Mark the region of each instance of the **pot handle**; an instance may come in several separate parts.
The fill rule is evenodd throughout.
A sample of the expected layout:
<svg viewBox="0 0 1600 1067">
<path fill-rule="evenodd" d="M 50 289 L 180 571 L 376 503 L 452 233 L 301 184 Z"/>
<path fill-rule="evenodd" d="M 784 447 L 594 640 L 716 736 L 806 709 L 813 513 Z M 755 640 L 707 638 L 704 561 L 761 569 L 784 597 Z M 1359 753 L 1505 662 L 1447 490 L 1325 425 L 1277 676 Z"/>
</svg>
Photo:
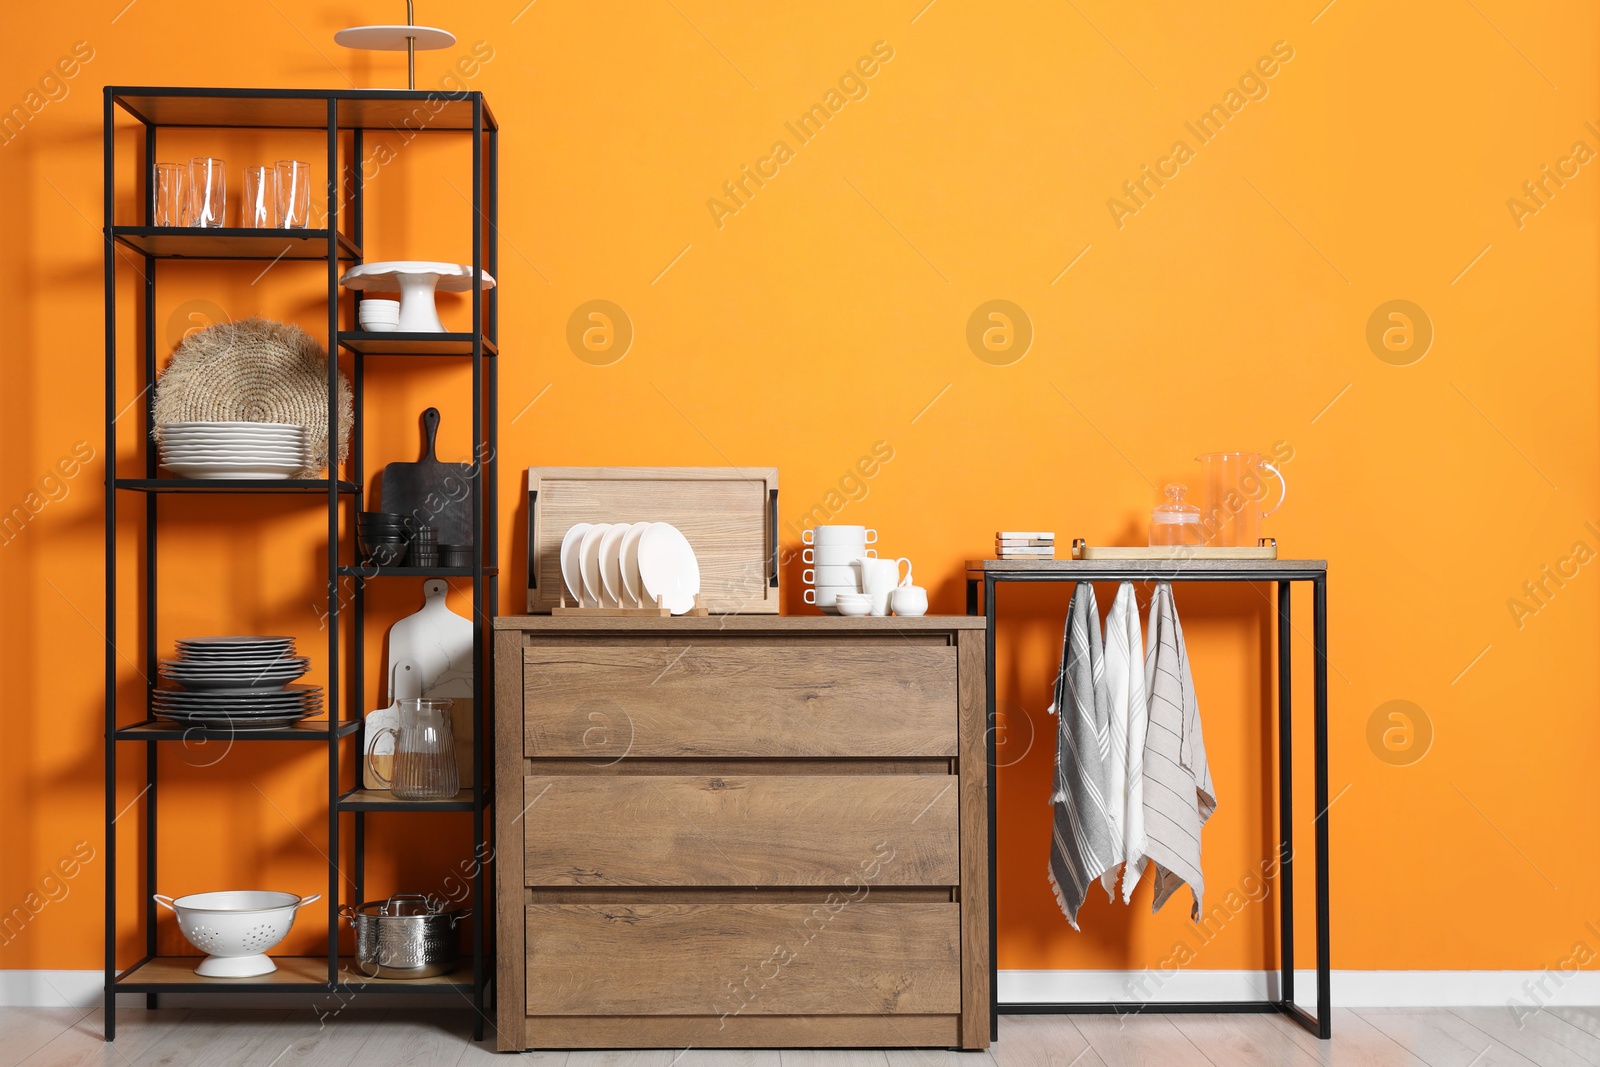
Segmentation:
<svg viewBox="0 0 1600 1067">
<path fill-rule="evenodd" d="M 296 910 L 315 902 L 321 899 L 321 894 L 319 893 L 306 897 L 302 897 L 297 905 L 295 905 Z"/>
<path fill-rule="evenodd" d="M 471 917 L 473 913 L 472 909 L 468 908 L 456 915 L 452 916 L 452 921 L 451 923 L 452 929 L 461 922 Z"/>
<path fill-rule="evenodd" d="M 356 918 L 356 912 L 354 906 L 347 904 L 342 904 L 338 910 L 338 916 L 348 919 L 354 922 Z"/>
<path fill-rule="evenodd" d="M 176 912 L 174 904 L 174 898 L 161 894 L 152 894 L 153 898 L 156 902 L 169 910 Z"/>
</svg>

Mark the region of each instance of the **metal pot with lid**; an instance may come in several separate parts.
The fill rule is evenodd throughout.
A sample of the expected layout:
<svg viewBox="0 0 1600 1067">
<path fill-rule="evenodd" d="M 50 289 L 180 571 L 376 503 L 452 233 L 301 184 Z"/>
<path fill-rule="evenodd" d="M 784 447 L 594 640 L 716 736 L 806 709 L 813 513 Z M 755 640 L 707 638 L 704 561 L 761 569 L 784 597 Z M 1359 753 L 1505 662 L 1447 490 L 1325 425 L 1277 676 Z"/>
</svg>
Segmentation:
<svg viewBox="0 0 1600 1067">
<path fill-rule="evenodd" d="M 471 909 L 447 908 L 421 894 L 396 894 L 384 900 L 342 906 L 339 913 L 351 921 L 356 935 L 355 957 L 360 971 L 368 977 L 388 979 L 417 979 L 447 974 L 456 968 L 459 958 L 459 924 L 471 916 Z"/>
</svg>

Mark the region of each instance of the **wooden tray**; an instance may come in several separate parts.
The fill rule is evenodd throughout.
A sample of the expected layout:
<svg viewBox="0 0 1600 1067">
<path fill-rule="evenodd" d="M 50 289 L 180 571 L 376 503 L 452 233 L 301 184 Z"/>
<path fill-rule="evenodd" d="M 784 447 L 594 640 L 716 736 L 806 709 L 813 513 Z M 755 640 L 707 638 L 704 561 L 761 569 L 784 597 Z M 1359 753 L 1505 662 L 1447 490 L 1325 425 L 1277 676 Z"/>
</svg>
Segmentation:
<svg viewBox="0 0 1600 1067">
<path fill-rule="evenodd" d="M 701 573 L 700 605 L 711 613 L 777 614 L 779 607 L 779 571 L 777 565 L 778 472 L 776 468 L 530 467 L 528 473 L 529 515 L 527 612 L 548 613 L 561 605 L 564 588 L 558 554 L 564 533 L 575 523 L 662 521 L 676 525 L 694 548 Z"/>
<path fill-rule="evenodd" d="M 1156 546 L 1123 547 L 1115 546 L 1093 547 L 1082 539 L 1074 539 L 1072 547 L 1072 558 L 1083 560 L 1158 560 L 1181 559 L 1278 559 L 1278 553 L 1275 539 L 1263 537 L 1257 547 L 1178 547 Z"/>
</svg>

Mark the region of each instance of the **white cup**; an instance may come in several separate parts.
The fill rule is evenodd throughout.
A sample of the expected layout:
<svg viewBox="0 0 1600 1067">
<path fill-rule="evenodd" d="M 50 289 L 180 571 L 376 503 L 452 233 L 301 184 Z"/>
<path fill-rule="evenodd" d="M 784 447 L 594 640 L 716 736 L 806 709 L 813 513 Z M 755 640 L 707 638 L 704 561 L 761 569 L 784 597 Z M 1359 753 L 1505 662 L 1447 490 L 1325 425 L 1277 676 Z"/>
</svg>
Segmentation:
<svg viewBox="0 0 1600 1067">
<path fill-rule="evenodd" d="M 854 564 L 861 557 L 874 558 L 878 557 L 876 549 L 867 548 L 863 545 L 836 546 L 831 545 L 803 548 L 802 559 L 805 564 L 819 566 L 846 566 Z"/>
<path fill-rule="evenodd" d="M 805 568 L 802 577 L 804 582 L 809 585 L 824 586 L 847 586 L 860 589 L 860 575 L 859 568 L 851 563 L 846 565 L 819 565 L 813 568 Z"/>
<path fill-rule="evenodd" d="M 877 531 L 858 525 L 821 525 L 802 531 L 802 544 L 816 546 L 860 544 L 864 546 L 877 543 L 878 537 Z"/>
<path fill-rule="evenodd" d="M 902 585 L 894 589 L 890 595 L 889 605 L 896 616 L 912 617 L 925 615 L 928 608 L 928 601 L 925 589 L 912 585 Z"/>
<path fill-rule="evenodd" d="M 858 561 L 861 573 L 861 589 L 867 594 L 874 595 L 880 592 L 886 597 L 896 587 L 910 584 L 911 576 L 911 563 L 907 558 L 889 559 L 877 559 L 863 558 Z M 900 564 L 905 564 L 905 573 L 903 579 L 900 570 Z"/>
</svg>

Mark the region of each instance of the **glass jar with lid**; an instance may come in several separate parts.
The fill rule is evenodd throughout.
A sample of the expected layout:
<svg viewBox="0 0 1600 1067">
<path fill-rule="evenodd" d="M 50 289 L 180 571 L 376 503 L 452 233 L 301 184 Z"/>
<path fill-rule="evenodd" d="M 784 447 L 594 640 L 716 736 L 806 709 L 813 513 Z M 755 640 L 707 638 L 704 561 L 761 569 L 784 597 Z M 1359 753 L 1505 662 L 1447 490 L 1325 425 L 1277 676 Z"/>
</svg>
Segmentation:
<svg viewBox="0 0 1600 1067">
<path fill-rule="evenodd" d="M 1199 547 L 1203 542 L 1200 508 L 1184 502 L 1186 486 L 1173 482 L 1165 487 L 1166 501 L 1152 508 L 1149 535 L 1149 545 L 1164 547 Z"/>
</svg>

